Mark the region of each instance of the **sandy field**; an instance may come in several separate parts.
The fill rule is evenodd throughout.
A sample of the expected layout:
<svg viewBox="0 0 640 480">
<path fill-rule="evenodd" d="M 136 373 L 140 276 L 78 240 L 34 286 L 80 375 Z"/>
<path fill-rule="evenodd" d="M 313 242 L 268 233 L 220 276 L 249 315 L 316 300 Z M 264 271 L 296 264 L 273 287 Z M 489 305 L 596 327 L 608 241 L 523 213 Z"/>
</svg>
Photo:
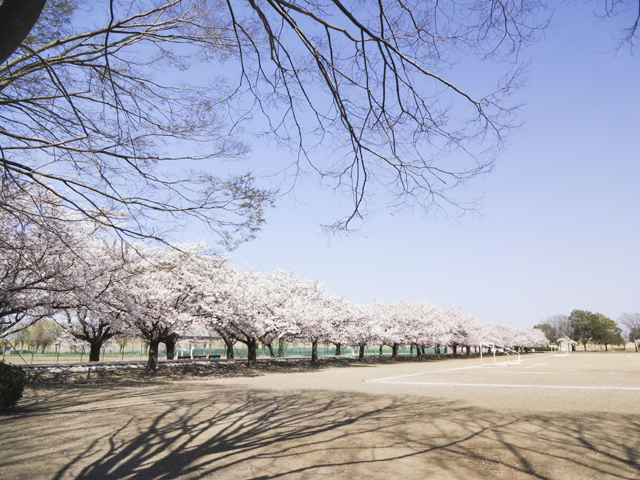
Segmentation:
<svg viewBox="0 0 640 480">
<path fill-rule="evenodd" d="M 546 353 L 523 355 L 521 365 L 481 367 L 479 359 L 452 359 L 435 362 L 368 365 L 286 373 L 249 372 L 235 376 L 206 376 L 188 380 L 123 381 L 82 384 L 44 385 L 29 387 L 15 412 L 0 416 L 0 479 L 274 479 L 394 479 L 398 478 L 459 479 L 503 478 L 508 479 L 640 479 L 640 353 L 630 352 L 588 352 L 559 357 Z"/>
</svg>

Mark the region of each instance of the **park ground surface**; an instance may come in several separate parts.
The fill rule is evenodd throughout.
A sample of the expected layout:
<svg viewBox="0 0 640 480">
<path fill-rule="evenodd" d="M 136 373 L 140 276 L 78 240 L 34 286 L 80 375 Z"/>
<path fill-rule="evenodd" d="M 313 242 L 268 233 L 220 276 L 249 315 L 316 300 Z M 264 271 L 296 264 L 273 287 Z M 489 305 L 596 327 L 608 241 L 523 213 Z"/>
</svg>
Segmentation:
<svg viewBox="0 0 640 480">
<path fill-rule="evenodd" d="M 375 364 L 282 373 L 242 370 L 235 375 L 191 377 L 187 380 L 165 379 L 31 385 L 15 411 L 0 416 L 0 479 L 176 479 L 180 478 L 261 479 L 284 478 L 388 479 L 405 478 L 454 479 L 498 478 L 577 479 L 640 479 L 640 353 L 631 352 L 590 352 L 559 356 L 543 353 L 523 355 L 521 365 L 481 366 L 478 358 L 461 358 L 421 363 Z"/>
</svg>

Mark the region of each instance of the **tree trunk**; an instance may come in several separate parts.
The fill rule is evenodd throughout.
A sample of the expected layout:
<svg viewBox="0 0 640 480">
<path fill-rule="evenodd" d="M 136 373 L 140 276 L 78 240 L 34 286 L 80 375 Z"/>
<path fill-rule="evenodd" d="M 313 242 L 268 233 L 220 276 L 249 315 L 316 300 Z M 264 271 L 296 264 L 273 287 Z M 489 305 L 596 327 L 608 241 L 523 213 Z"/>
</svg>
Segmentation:
<svg viewBox="0 0 640 480">
<path fill-rule="evenodd" d="M 422 354 L 421 347 L 418 345 L 416 345 L 416 349 L 417 359 L 421 360 L 420 359 L 422 358 Z"/>
<path fill-rule="evenodd" d="M 392 346 L 392 359 L 397 359 L 398 356 L 399 344 L 395 343 Z"/>
<path fill-rule="evenodd" d="M 250 368 L 254 368 L 256 365 L 256 356 L 257 340 L 256 340 L 250 339 L 252 340 L 248 340 L 246 344 L 248 349 L 248 359 L 247 366 Z"/>
<path fill-rule="evenodd" d="M 278 342 L 278 350 L 276 356 L 280 358 L 285 356 L 284 351 L 284 343 L 283 339 L 279 339 Z"/>
<path fill-rule="evenodd" d="M 470 350 L 470 346 L 466 346 L 467 355 L 470 356 L 471 354 Z"/>
<path fill-rule="evenodd" d="M 313 340 L 312 343 L 311 364 L 316 365 L 319 363 L 318 360 L 317 345 L 318 347 L 318 340 Z"/>
<path fill-rule="evenodd" d="M 90 343 L 90 350 L 89 361 L 92 362 L 96 362 L 100 361 L 100 351 L 102 344 L 101 342 L 96 341 Z"/>
<path fill-rule="evenodd" d="M 223 340 L 225 344 L 226 356 L 227 359 L 234 359 L 234 351 L 233 347 L 235 342 L 229 338 L 223 336 Z"/>
<path fill-rule="evenodd" d="M 335 343 L 335 356 L 341 356 L 341 343 Z"/>
<path fill-rule="evenodd" d="M 605 351 L 608 351 L 608 347 L 606 343 L 605 343 L 604 347 L 605 345 Z"/>
<path fill-rule="evenodd" d="M 457 345 L 455 344 L 453 346 L 452 344 L 453 353 L 454 358 L 457 354 Z"/>
<path fill-rule="evenodd" d="M 160 342 L 159 339 L 149 340 L 149 348 L 148 361 L 145 370 L 148 373 L 155 373 L 157 370 L 158 356 L 159 346 Z"/>
<path fill-rule="evenodd" d="M 358 361 L 362 362 L 364 358 L 364 356 L 366 344 L 359 344 L 359 352 Z"/>
<path fill-rule="evenodd" d="M 166 352 L 167 360 L 173 360 L 175 357 L 175 349 L 177 341 L 177 336 L 171 335 L 166 338 L 164 342 L 166 347 Z"/>
<path fill-rule="evenodd" d="M 410 356 L 414 355 L 413 354 L 414 346 L 412 343 L 410 346 Z"/>
<path fill-rule="evenodd" d="M 270 357 L 273 358 L 275 357 L 275 354 L 271 343 L 269 343 L 268 345 L 267 343 L 268 350 L 269 348 Z"/>
<path fill-rule="evenodd" d="M 382 356 L 383 354 L 383 345 L 380 345 L 379 348 L 379 355 Z"/>
</svg>

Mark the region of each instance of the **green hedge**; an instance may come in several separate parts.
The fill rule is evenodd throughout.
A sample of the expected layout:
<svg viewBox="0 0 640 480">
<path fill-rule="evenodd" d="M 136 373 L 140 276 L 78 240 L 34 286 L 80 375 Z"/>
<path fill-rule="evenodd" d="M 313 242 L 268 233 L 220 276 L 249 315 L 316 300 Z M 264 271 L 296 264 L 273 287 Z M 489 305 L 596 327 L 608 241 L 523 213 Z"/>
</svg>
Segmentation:
<svg viewBox="0 0 640 480">
<path fill-rule="evenodd" d="M 0 411 L 8 409 L 14 406 L 22 396 L 24 388 L 27 383 L 27 374 L 19 367 L 0 361 Z"/>
</svg>

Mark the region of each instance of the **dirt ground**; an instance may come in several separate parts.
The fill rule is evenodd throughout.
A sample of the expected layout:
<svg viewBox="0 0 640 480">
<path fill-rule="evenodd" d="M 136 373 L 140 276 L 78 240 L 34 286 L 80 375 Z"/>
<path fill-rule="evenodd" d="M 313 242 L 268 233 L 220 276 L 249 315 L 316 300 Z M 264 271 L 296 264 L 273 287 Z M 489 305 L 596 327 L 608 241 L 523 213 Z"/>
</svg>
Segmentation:
<svg viewBox="0 0 640 480">
<path fill-rule="evenodd" d="M 211 478 L 230 479 L 315 478 L 362 479 L 428 478 L 433 479 L 527 478 L 546 479 L 640 479 L 640 352 L 586 352 L 558 358 L 546 353 L 524 355 L 519 366 L 479 366 L 479 359 L 452 359 L 435 362 L 368 365 L 277 373 L 260 371 L 179 379 L 92 381 L 86 384 L 48 382 L 30 387 L 16 410 L 0 417 L 0 479 L 188 479 Z"/>
</svg>

